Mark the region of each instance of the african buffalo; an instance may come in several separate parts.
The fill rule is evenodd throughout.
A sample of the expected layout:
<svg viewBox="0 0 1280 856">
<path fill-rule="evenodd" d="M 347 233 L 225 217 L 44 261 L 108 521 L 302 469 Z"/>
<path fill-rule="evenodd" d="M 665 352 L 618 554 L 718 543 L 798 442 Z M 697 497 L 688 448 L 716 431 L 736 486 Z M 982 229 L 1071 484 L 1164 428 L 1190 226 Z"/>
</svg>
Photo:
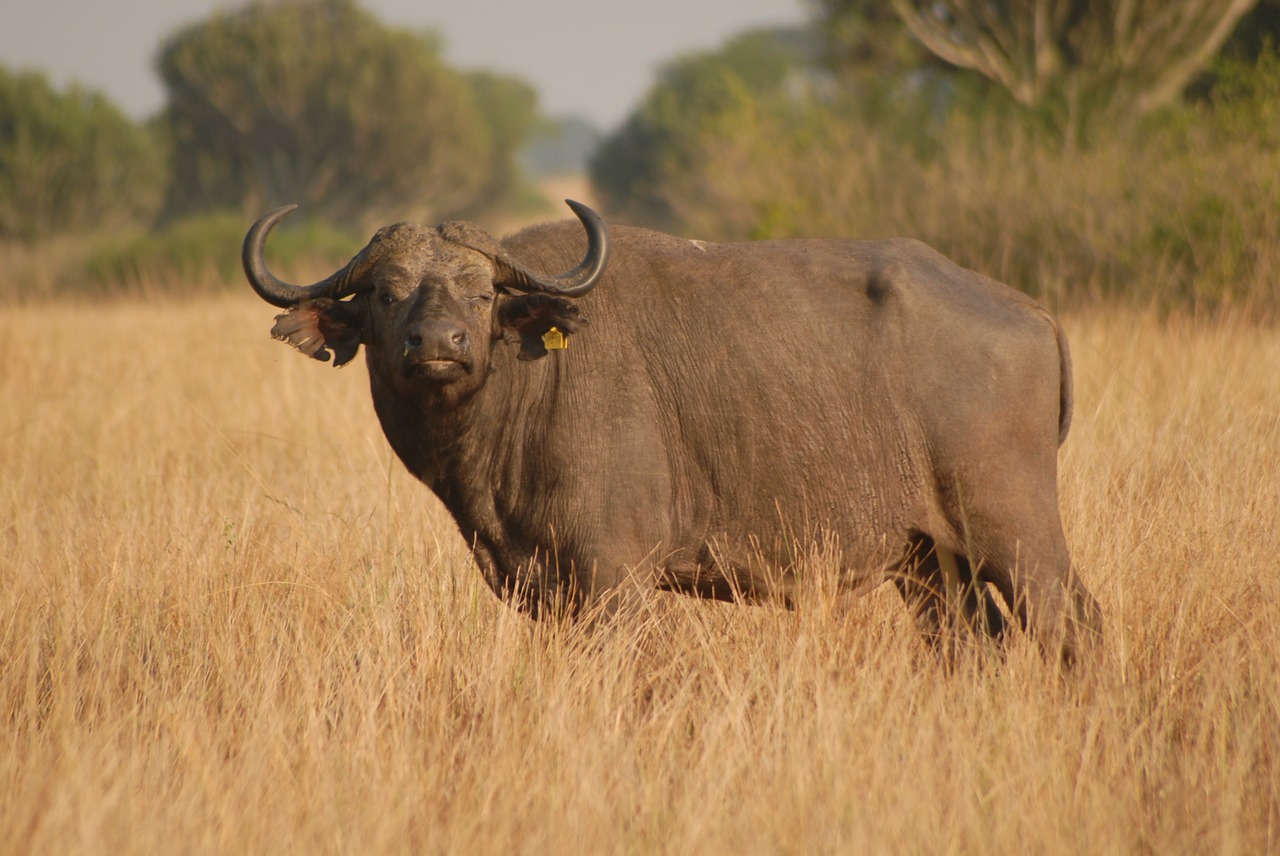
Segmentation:
<svg viewBox="0 0 1280 856">
<path fill-rule="evenodd" d="M 314 286 L 291 286 L 272 275 L 263 260 L 267 234 L 295 205 L 268 213 L 247 232 L 242 255 L 248 280 L 263 299 L 284 309 L 271 333 L 317 359 L 343 365 L 364 345 L 374 407 L 390 444 L 411 473 L 432 489 L 453 516 L 492 590 L 532 614 L 577 614 L 593 603 L 605 614 L 656 588 L 727 600 L 791 599 L 797 581 L 797 543 L 820 538 L 837 552 L 841 587 L 851 590 L 892 578 L 934 647 L 948 644 L 950 627 L 999 636 L 1005 624 L 987 582 L 1046 649 L 1069 661 L 1100 625 L 1100 610 L 1072 571 L 1056 498 L 1057 451 L 1070 423 L 1072 392 L 1069 356 L 1062 330 L 1044 308 L 1020 292 L 962 268 L 916 240 L 792 240 L 708 244 L 603 221 L 586 206 L 568 201 L 578 220 L 531 227 L 499 241 L 467 221 L 431 227 L 402 223 L 381 229 L 345 267 Z"/>
</svg>

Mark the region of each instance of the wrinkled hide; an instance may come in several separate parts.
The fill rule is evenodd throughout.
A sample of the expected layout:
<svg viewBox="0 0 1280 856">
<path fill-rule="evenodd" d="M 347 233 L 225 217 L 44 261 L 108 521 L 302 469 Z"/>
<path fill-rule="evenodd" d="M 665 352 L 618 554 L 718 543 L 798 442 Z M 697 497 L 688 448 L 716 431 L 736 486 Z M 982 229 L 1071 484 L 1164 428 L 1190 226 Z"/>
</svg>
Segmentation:
<svg viewBox="0 0 1280 856">
<path fill-rule="evenodd" d="M 1046 647 L 1069 659 L 1099 621 L 1097 606 L 1072 573 L 1056 500 L 1057 451 L 1071 418 L 1070 364 L 1062 330 L 1040 305 L 1012 289 L 957 266 L 919 242 L 806 240 L 708 244 L 618 225 L 609 228 L 609 263 L 591 291 L 581 296 L 517 293 L 505 286 L 498 252 L 534 271 L 567 270 L 582 256 L 582 227 L 569 221 L 528 229 L 490 247 L 456 223 L 433 230 L 404 224 L 379 233 L 378 246 L 344 276 L 360 284 L 351 300 L 309 299 L 279 317 L 275 333 L 315 356 L 344 362 L 364 345 L 375 409 L 395 453 L 448 507 L 492 589 L 533 613 L 576 610 L 602 599 L 622 605 L 638 590 L 660 588 L 723 599 L 792 599 L 804 543 L 833 544 L 847 589 L 893 578 L 929 641 L 940 644 L 951 626 L 999 636 L 1007 614 L 1030 626 Z M 568 338 L 569 348 L 547 351 L 543 336 L 553 327 Z M 1003 615 L 986 583 L 1003 597 Z"/>
</svg>

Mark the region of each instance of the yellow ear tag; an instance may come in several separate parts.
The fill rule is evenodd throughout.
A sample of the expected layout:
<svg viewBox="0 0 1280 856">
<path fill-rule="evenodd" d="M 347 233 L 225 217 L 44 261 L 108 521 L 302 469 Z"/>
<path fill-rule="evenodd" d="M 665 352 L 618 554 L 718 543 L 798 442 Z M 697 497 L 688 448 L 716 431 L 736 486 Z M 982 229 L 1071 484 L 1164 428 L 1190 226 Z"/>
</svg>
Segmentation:
<svg viewBox="0 0 1280 856">
<path fill-rule="evenodd" d="M 548 350 L 556 350 L 567 349 L 568 345 L 568 340 L 566 336 L 553 326 L 542 336 L 544 347 Z"/>
</svg>

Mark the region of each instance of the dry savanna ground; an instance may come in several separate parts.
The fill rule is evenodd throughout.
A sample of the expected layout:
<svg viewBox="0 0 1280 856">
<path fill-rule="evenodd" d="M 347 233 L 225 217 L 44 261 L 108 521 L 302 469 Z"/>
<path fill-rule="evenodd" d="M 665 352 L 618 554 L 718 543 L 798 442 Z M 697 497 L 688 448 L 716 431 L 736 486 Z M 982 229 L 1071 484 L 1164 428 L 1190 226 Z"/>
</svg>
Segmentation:
<svg viewBox="0 0 1280 856">
<path fill-rule="evenodd" d="M 11 853 L 722 853 L 753 852 L 1060 853 L 1277 852 L 1280 839 L 1280 335 L 1274 327 L 1099 309 L 1067 316 L 1076 362 L 1077 416 L 1062 458 L 1062 504 L 1077 565 L 1106 610 L 1106 639 L 1092 664 L 1064 680 L 1019 633 L 1002 657 L 978 652 L 949 673 L 926 655 L 895 593 L 882 588 L 845 610 L 819 593 L 795 612 L 659 597 L 651 611 L 584 643 L 572 629 L 532 625 L 491 597 L 443 510 L 393 459 L 372 416 L 362 364 L 334 371 L 267 339 L 272 311 L 247 294 L 180 302 L 37 305 L 0 310 L 0 716 L 0 851 Z"/>
</svg>

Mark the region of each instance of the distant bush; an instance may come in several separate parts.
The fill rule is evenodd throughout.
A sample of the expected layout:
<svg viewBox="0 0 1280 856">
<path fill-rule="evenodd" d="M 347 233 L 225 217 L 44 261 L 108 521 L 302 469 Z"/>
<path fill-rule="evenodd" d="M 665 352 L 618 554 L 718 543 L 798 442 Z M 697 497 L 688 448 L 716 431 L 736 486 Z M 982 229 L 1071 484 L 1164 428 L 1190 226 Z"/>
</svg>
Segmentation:
<svg viewBox="0 0 1280 856">
<path fill-rule="evenodd" d="M 244 284 L 239 259 L 247 224 L 239 214 L 223 213 L 177 221 L 162 229 L 127 240 L 102 243 L 87 253 L 80 271 L 63 273 L 63 291 L 70 291 L 72 282 L 80 283 L 76 288 L 91 293 L 134 291 L 187 294 Z M 283 274 L 291 268 L 331 265 L 335 268 L 348 260 L 364 244 L 360 237 L 339 231 L 313 219 L 297 224 L 288 223 L 273 233 L 269 256 L 270 264 Z"/>
<path fill-rule="evenodd" d="M 238 214 L 220 213 L 176 221 L 156 230 L 60 236 L 37 245 L 0 241 L 0 299 L 20 302 L 53 298 L 100 298 L 126 295 L 180 297 L 198 296 L 247 288 L 240 266 L 240 248 L 249 223 Z M 315 220 L 299 220 L 297 215 L 273 231 L 267 259 L 274 270 L 286 279 L 322 278 L 342 265 L 363 246 L 369 235 L 344 232 Z"/>
<path fill-rule="evenodd" d="M 702 165 L 708 140 L 751 138 L 760 130 L 759 119 L 765 113 L 786 118 L 803 96 L 789 85 L 798 79 L 793 74 L 804 67 L 806 46 L 799 30 L 752 30 L 729 41 L 719 52 L 688 55 L 668 64 L 642 103 L 616 132 L 605 139 L 592 158 L 590 169 L 593 184 L 613 208 L 638 221 L 671 228 L 683 222 L 679 198 L 670 191 L 695 176 Z M 739 174 L 739 181 L 749 182 L 750 174 Z M 731 219 L 738 212 L 724 212 Z"/>
<path fill-rule="evenodd" d="M 1053 301 L 1102 295 L 1164 305 L 1241 306 L 1272 314 L 1280 311 L 1280 145 L 1280 58 L 1268 51 L 1254 62 L 1219 65 L 1212 101 L 1166 111 L 1134 128 L 1096 128 L 1086 145 L 1071 145 L 1021 113 L 969 104 L 943 111 L 930 97 L 903 100 L 891 121 L 836 98 L 744 101 L 667 131 L 663 150 L 673 151 L 633 194 L 625 184 L 605 181 L 609 204 L 620 215 L 708 240 L 801 237 L 918 237 L 965 265 Z M 625 145 L 645 115 L 643 108 L 603 150 L 622 163 L 597 163 L 625 176 Z M 648 168 L 653 159 L 636 159 L 633 168 Z"/>
<path fill-rule="evenodd" d="M 14 238 L 29 242 L 63 233 L 115 227 L 150 216 L 158 206 L 164 173 L 155 141 L 145 129 L 131 122 L 102 95 L 74 86 L 60 92 L 41 73 L 11 72 L 0 66 L 0 238 Z"/>
</svg>

